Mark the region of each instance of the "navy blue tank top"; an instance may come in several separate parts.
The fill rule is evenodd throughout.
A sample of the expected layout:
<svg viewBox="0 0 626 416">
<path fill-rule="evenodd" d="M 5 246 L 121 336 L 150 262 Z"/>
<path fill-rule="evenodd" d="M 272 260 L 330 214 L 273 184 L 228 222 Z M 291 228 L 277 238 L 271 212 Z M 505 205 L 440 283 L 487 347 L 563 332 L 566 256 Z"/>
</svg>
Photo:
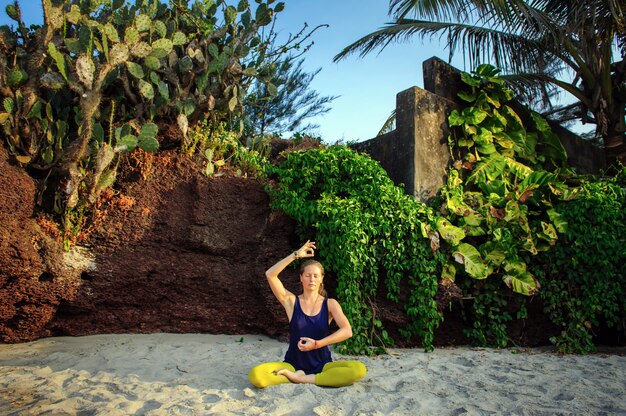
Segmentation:
<svg viewBox="0 0 626 416">
<path fill-rule="evenodd" d="M 296 370 L 302 370 L 307 374 L 316 374 L 321 372 L 325 364 L 332 361 L 330 350 L 327 346 L 306 352 L 300 351 L 297 345 L 301 337 L 308 337 L 318 341 L 329 334 L 329 316 L 327 303 L 328 299 L 324 298 L 321 310 L 317 315 L 313 316 L 306 315 L 302 310 L 300 304 L 299 297 L 296 296 L 293 314 L 290 323 L 290 338 L 289 347 L 286 353 L 284 360 L 294 366 Z"/>
</svg>

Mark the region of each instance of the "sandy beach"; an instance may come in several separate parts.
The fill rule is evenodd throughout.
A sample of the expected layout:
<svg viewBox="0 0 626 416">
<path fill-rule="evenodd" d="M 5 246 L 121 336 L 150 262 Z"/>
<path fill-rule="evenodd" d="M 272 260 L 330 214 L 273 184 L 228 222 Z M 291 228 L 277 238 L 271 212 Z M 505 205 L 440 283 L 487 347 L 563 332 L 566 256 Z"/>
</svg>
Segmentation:
<svg viewBox="0 0 626 416">
<path fill-rule="evenodd" d="M 626 357 L 623 349 L 586 356 L 558 355 L 544 349 L 515 349 L 501 350 L 466 348 L 446 348 L 427 353 L 417 349 L 391 349 L 387 355 L 375 357 L 357 357 L 368 366 L 368 375 L 354 386 L 335 389 L 293 384 L 275 386 L 260 390 L 250 385 L 247 378 L 248 370 L 257 363 L 282 359 L 287 344 L 262 336 L 152 334 L 148 335 L 107 335 L 51 338 L 17 345 L 0 345 L 0 414 L 5 415 L 438 415 L 626 415 Z M 334 354 L 335 360 L 355 358 Z"/>
</svg>

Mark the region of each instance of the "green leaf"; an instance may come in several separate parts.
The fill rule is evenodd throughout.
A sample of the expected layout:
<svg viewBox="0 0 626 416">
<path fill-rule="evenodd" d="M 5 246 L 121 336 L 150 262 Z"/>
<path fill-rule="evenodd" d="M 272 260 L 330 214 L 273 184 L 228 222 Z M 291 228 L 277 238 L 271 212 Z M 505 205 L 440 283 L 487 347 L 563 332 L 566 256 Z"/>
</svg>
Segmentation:
<svg viewBox="0 0 626 416">
<path fill-rule="evenodd" d="M 475 101 L 477 97 L 477 94 L 474 92 L 471 93 L 469 92 L 460 91 L 456 94 L 463 100 L 471 103 Z"/>
<path fill-rule="evenodd" d="M 161 65 L 160 60 L 156 57 L 151 55 L 151 56 L 146 57 L 144 60 L 144 65 L 149 69 L 153 70 L 157 70 L 159 69 Z"/>
<path fill-rule="evenodd" d="M 42 102 L 38 100 L 33 105 L 27 115 L 27 118 L 36 118 L 41 119 Z"/>
<path fill-rule="evenodd" d="M 237 15 L 237 10 L 236 8 L 232 6 L 228 6 L 225 11 L 224 13 L 225 19 L 225 24 L 228 25 L 232 24 L 235 20 Z"/>
<path fill-rule="evenodd" d="M 501 72 L 500 69 L 498 69 L 492 65 L 488 64 L 481 64 L 473 71 L 476 75 L 487 78 L 491 78 L 497 76 L 497 74 Z"/>
<path fill-rule="evenodd" d="M 222 52 L 217 58 L 212 60 L 209 65 L 207 69 L 207 71 L 209 74 L 214 72 L 221 73 L 226 67 L 228 63 L 228 57 L 225 52 Z"/>
<path fill-rule="evenodd" d="M 442 280 L 446 279 L 451 281 L 455 281 L 456 273 L 456 268 L 454 264 L 450 262 L 448 262 L 442 267 L 441 280 Z"/>
<path fill-rule="evenodd" d="M 484 257 L 487 262 L 495 267 L 499 267 L 506 258 L 506 252 L 504 248 L 495 242 L 489 241 L 480 246 L 480 251 Z"/>
<path fill-rule="evenodd" d="M 172 44 L 175 46 L 179 46 L 183 45 L 187 42 L 187 38 L 185 34 L 180 31 L 176 31 L 172 36 Z"/>
<path fill-rule="evenodd" d="M 115 152 L 131 152 L 137 147 L 138 141 L 137 136 L 130 134 L 124 136 L 120 139 L 116 141 L 116 145 Z"/>
<path fill-rule="evenodd" d="M 79 6 L 75 4 L 71 5 L 70 10 L 67 14 L 66 12 L 66 17 L 67 21 L 73 24 L 77 24 L 79 22 L 81 15 Z"/>
<path fill-rule="evenodd" d="M 169 100 L 170 95 L 169 94 L 169 87 L 167 83 L 160 81 L 159 81 L 157 85 L 157 86 L 159 93 L 166 101 Z"/>
<path fill-rule="evenodd" d="M 15 110 L 15 104 L 14 100 L 10 97 L 5 97 L 3 101 L 3 106 L 6 112 L 10 114 Z"/>
<path fill-rule="evenodd" d="M 144 14 L 139 14 L 135 19 L 135 26 L 138 32 L 143 32 L 148 31 L 151 27 L 151 21 L 150 17 Z"/>
<path fill-rule="evenodd" d="M 448 122 L 451 127 L 455 126 L 459 126 L 464 125 L 465 121 L 464 119 L 456 109 L 453 109 L 450 114 L 448 118 Z"/>
<path fill-rule="evenodd" d="M 207 165 L 204 171 L 204 174 L 209 177 L 212 176 L 215 170 L 215 167 L 213 163 L 209 161 L 208 163 L 207 161 Z"/>
<path fill-rule="evenodd" d="M 186 116 L 190 116 L 195 110 L 195 105 L 193 101 L 194 100 L 188 99 L 184 102 L 183 107 L 183 114 Z"/>
<path fill-rule="evenodd" d="M 536 127 L 542 134 L 544 145 L 543 154 L 559 165 L 563 165 L 567 160 L 567 153 L 557 135 L 553 133 L 547 121 L 536 112 L 531 112 L 531 116 Z"/>
<path fill-rule="evenodd" d="M 139 41 L 140 37 L 139 32 L 133 27 L 128 26 L 125 30 L 125 32 L 124 39 L 127 44 L 130 45 Z"/>
<path fill-rule="evenodd" d="M 129 61 L 125 63 L 130 74 L 136 78 L 140 79 L 144 77 L 145 75 L 144 71 L 142 66 L 136 63 Z"/>
<path fill-rule="evenodd" d="M 120 42 L 119 35 L 117 31 L 117 30 L 112 23 L 108 23 L 102 27 L 102 31 L 111 42 Z"/>
<path fill-rule="evenodd" d="M 548 209 L 547 213 L 550 220 L 556 229 L 560 233 L 566 233 L 568 229 L 568 223 L 564 216 L 558 212 L 554 209 Z"/>
<path fill-rule="evenodd" d="M 515 292 L 518 293 L 529 296 L 535 294 L 540 288 L 539 284 L 531 273 L 526 270 L 526 264 L 520 261 L 516 262 L 510 262 L 505 265 L 505 269 L 507 273 L 503 275 L 503 280 L 505 284 Z"/>
<path fill-rule="evenodd" d="M 190 71 L 193 67 L 193 60 L 188 56 L 184 56 L 183 58 L 178 61 L 178 64 L 180 71 L 184 73 Z M 203 91 L 203 88 L 199 89 Z"/>
<path fill-rule="evenodd" d="M 68 80 L 66 64 L 63 55 L 57 50 L 55 45 L 53 42 L 49 42 L 48 46 L 48 50 L 49 54 L 54 60 L 60 73 L 66 81 Z"/>
<path fill-rule="evenodd" d="M 249 6 L 249 2 L 246 0 L 240 0 L 237 7 L 237 11 L 239 12 L 243 12 L 247 10 Z"/>
<path fill-rule="evenodd" d="M 255 18 L 257 22 L 257 24 L 261 26 L 265 26 L 272 22 L 273 14 L 273 10 L 269 8 L 266 3 L 260 3 L 256 10 Z"/>
<path fill-rule="evenodd" d="M 242 71 L 243 74 L 247 76 L 257 76 L 258 73 L 256 69 L 257 68 L 249 67 Z"/>
<path fill-rule="evenodd" d="M 532 169 L 524 164 L 513 159 L 505 156 L 506 165 L 510 172 L 514 174 L 517 178 L 522 180 L 532 173 L 534 173 Z"/>
<path fill-rule="evenodd" d="M 211 57 L 216 58 L 219 56 L 219 50 L 217 45 L 213 43 L 211 43 L 208 47 L 208 51 Z"/>
<path fill-rule="evenodd" d="M 104 143 L 105 133 L 103 126 L 99 123 L 94 123 L 92 131 L 92 135 L 95 140 L 99 143 Z"/>
<path fill-rule="evenodd" d="M 471 174 L 466 181 L 476 183 L 481 182 L 485 182 L 488 180 L 493 180 L 499 178 L 502 174 L 506 165 L 506 161 L 504 157 L 497 153 L 496 153 L 484 158 L 476 164 Z"/>
<path fill-rule="evenodd" d="M 457 246 L 464 237 L 465 239 L 465 232 L 460 228 L 453 225 L 447 220 L 443 218 L 438 218 L 436 223 L 437 227 L 437 230 L 443 239 L 447 241 L 451 246 Z"/>
<path fill-rule="evenodd" d="M 139 88 L 141 95 L 150 100 L 154 98 L 154 90 L 152 86 L 153 85 L 148 82 L 147 82 L 140 78 L 139 83 Z"/>
<path fill-rule="evenodd" d="M 146 123 L 146 124 L 142 126 L 140 133 L 139 138 L 140 141 L 145 139 L 154 138 L 157 136 L 158 132 L 158 126 L 154 123 Z"/>
<path fill-rule="evenodd" d="M 466 272 L 470 276 L 475 279 L 485 279 L 492 273 L 478 251 L 474 246 L 466 243 L 461 243 L 452 254 L 457 263 L 463 264 Z"/>
<path fill-rule="evenodd" d="M 152 27 L 155 32 L 162 38 L 164 38 L 167 34 L 167 29 L 166 24 L 159 20 L 157 20 L 153 22 L 153 26 Z"/>
<path fill-rule="evenodd" d="M 139 148 L 140 148 L 145 151 L 151 153 L 157 151 L 159 148 L 159 143 L 156 138 L 152 137 L 147 137 L 145 138 L 140 138 L 139 142 L 138 143 Z"/>
<path fill-rule="evenodd" d="M 54 156 L 53 150 L 51 146 L 47 146 L 45 150 L 42 154 L 42 158 L 45 163 L 48 164 L 52 163 Z"/>
<path fill-rule="evenodd" d="M 152 43 L 152 50 L 151 55 L 156 57 L 160 59 L 166 57 L 173 48 L 173 44 L 171 40 L 166 38 L 161 38 L 163 39 L 159 39 Z"/>
<path fill-rule="evenodd" d="M 110 58 L 110 64 L 115 65 L 121 64 L 127 61 L 130 53 L 128 46 L 124 44 L 119 43 L 114 45 L 111 49 L 109 54 Z"/>
<path fill-rule="evenodd" d="M 16 69 L 12 71 L 8 74 L 7 80 L 7 84 L 12 87 L 18 86 L 22 84 L 27 81 L 28 77 L 28 75 L 24 70 L 20 69 Z"/>
<path fill-rule="evenodd" d="M 238 98 L 237 96 L 233 96 L 228 102 L 228 108 L 231 113 L 234 112 L 235 109 L 238 103 Z"/>
<path fill-rule="evenodd" d="M 464 83 L 473 87 L 479 87 L 480 85 L 480 79 L 477 78 L 468 73 L 462 71 L 461 75 L 461 79 Z"/>
<path fill-rule="evenodd" d="M 463 109 L 461 114 L 466 124 L 477 125 L 484 121 L 488 114 L 487 112 L 475 107 L 468 107 Z"/>
</svg>

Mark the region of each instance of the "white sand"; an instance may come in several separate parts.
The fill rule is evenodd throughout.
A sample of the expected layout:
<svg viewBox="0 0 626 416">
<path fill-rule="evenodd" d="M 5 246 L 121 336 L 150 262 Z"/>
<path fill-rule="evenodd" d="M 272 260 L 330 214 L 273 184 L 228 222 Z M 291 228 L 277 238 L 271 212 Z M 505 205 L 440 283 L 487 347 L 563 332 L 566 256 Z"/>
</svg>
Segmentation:
<svg viewBox="0 0 626 416">
<path fill-rule="evenodd" d="M 5 415 L 400 415 L 483 415 L 491 414 L 538 415 L 626 415 L 626 357 L 623 349 L 607 354 L 584 356 L 562 356 L 543 350 L 499 350 L 460 348 L 438 349 L 429 354 L 417 349 L 392 349 L 389 356 L 359 357 L 368 367 L 368 375 L 355 385 L 338 389 L 322 388 L 311 385 L 279 385 L 260 390 L 250 385 L 247 379 L 248 370 L 257 363 L 282 359 L 286 345 L 263 336 L 153 334 L 149 335 L 107 335 L 72 338 L 52 338 L 16 345 L 0 345 L 0 414 Z M 347 358 L 334 354 L 335 359 Z"/>
</svg>

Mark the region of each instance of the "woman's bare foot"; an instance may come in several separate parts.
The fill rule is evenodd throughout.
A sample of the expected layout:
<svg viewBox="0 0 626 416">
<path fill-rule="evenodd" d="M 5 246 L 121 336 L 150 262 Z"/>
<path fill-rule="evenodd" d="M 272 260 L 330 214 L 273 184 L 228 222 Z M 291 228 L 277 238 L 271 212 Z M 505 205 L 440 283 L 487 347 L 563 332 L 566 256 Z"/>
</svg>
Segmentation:
<svg viewBox="0 0 626 416">
<path fill-rule="evenodd" d="M 285 376 L 293 383 L 298 383 L 296 384 L 304 383 L 315 384 L 315 375 L 311 374 L 307 375 L 301 370 L 294 372 L 290 371 L 286 369 L 282 369 L 277 371 L 276 370 L 276 374 Z"/>
</svg>

